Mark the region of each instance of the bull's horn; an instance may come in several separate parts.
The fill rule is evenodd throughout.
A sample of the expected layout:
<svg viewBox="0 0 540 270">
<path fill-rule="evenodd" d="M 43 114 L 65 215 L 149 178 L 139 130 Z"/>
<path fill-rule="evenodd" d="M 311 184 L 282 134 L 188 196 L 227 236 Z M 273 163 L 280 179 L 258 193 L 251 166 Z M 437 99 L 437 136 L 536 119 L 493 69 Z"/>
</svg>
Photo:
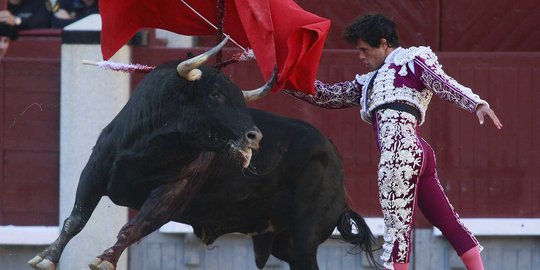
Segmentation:
<svg viewBox="0 0 540 270">
<path fill-rule="evenodd" d="M 178 74 L 184 78 L 189 81 L 195 81 L 201 79 L 202 72 L 197 68 L 208 60 L 208 59 L 219 51 L 225 45 L 229 38 L 227 35 L 226 38 L 221 41 L 218 45 L 206 52 L 200 55 L 194 57 L 190 59 L 184 61 L 177 65 L 177 70 Z"/>
<path fill-rule="evenodd" d="M 277 64 L 274 68 L 271 78 L 262 86 L 260 88 L 252 90 L 243 90 L 244 97 L 246 102 L 257 100 L 267 95 L 270 91 L 274 85 L 277 79 Z"/>
</svg>

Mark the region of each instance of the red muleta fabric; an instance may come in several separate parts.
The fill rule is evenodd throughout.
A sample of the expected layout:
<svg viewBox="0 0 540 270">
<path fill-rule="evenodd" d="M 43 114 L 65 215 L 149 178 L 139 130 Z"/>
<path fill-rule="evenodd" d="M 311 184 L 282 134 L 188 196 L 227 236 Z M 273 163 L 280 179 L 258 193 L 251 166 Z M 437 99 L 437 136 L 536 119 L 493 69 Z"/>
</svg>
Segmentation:
<svg viewBox="0 0 540 270">
<path fill-rule="evenodd" d="M 315 93 L 314 84 L 319 64 L 320 58 L 330 26 L 330 20 L 315 15 L 302 9 L 292 0 L 225 0 L 225 9 L 224 32 L 245 48 L 253 49 L 259 67 L 265 80 L 269 79 L 275 65 L 278 65 L 278 82 L 272 91 L 278 91 L 285 88 L 311 94 Z M 98 2 L 102 20 L 101 47 L 104 60 L 109 59 L 142 28 L 159 28 L 180 34 L 193 36 L 202 35 L 216 35 L 217 31 L 179 0 L 102 0 Z M 212 23 L 217 26 L 217 0 L 183 0 Z"/>
</svg>

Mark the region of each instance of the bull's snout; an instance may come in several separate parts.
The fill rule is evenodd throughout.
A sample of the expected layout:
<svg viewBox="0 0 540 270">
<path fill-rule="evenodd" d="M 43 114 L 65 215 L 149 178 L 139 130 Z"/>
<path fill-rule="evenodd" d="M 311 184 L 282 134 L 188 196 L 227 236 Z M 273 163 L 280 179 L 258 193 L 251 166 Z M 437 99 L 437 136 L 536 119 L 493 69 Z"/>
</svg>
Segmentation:
<svg viewBox="0 0 540 270">
<path fill-rule="evenodd" d="M 254 150 L 258 150 L 260 141 L 263 137 L 261 131 L 256 127 L 254 127 L 254 128 L 246 132 L 245 135 L 243 146 L 239 149 L 238 150 L 241 155 L 243 160 L 242 165 L 246 169 L 249 165 L 252 157 L 253 151 Z"/>
<path fill-rule="evenodd" d="M 258 150 L 260 140 L 262 139 L 262 134 L 260 130 L 256 127 L 254 129 L 247 132 L 245 136 L 248 143 L 250 147 L 256 150 L 257 148 Z"/>
</svg>

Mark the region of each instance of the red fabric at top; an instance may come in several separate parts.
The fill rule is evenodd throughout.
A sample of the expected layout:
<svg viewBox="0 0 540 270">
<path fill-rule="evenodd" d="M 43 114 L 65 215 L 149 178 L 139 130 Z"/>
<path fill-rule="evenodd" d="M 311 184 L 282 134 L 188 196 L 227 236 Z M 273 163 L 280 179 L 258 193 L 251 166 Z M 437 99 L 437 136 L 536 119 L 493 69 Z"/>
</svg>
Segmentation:
<svg viewBox="0 0 540 270">
<path fill-rule="evenodd" d="M 276 63 L 278 67 L 278 82 L 274 90 L 293 89 L 308 93 L 315 93 L 313 85 L 318 68 L 320 58 L 330 25 L 330 21 L 303 10 L 293 0 L 225 0 L 224 32 L 245 48 L 252 48 L 256 56 L 258 65 L 265 79 L 269 78 Z M 102 51 L 104 59 L 108 60 L 122 46 L 133 37 L 136 32 L 143 27 L 158 28 L 185 35 L 214 35 L 218 32 L 179 0 L 100 0 L 99 4 L 102 21 Z M 212 23 L 217 26 L 217 0 L 183 0 Z"/>
</svg>

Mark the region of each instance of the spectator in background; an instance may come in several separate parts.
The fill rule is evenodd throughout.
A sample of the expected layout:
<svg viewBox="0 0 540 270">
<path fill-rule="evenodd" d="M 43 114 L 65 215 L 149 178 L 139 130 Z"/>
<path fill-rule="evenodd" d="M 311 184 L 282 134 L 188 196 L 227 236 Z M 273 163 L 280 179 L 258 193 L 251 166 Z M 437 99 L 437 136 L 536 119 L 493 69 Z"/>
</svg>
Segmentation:
<svg viewBox="0 0 540 270">
<path fill-rule="evenodd" d="M 5 23 L 0 23 L 0 59 L 3 58 L 9 48 L 10 42 L 16 40 L 18 37 L 18 31 L 16 27 Z"/>
<path fill-rule="evenodd" d="M 49 28 L 51 21 L 51 8 L 49 0 L 8 0 L 8 9 L 0 11 L 0 22 L 15 26 L 20 30 L 40 28 Z"/>
<path fill-rule="evenodd" d="M 52 28 L 63 28 L 69 24 L 74 22 L 91 14 L 95 14 L 99 13 L 98 4 L 98 0 L 58 0 L 57 3 L 53 9 L 54 15 L 52 19 Z"/>
</svg>

